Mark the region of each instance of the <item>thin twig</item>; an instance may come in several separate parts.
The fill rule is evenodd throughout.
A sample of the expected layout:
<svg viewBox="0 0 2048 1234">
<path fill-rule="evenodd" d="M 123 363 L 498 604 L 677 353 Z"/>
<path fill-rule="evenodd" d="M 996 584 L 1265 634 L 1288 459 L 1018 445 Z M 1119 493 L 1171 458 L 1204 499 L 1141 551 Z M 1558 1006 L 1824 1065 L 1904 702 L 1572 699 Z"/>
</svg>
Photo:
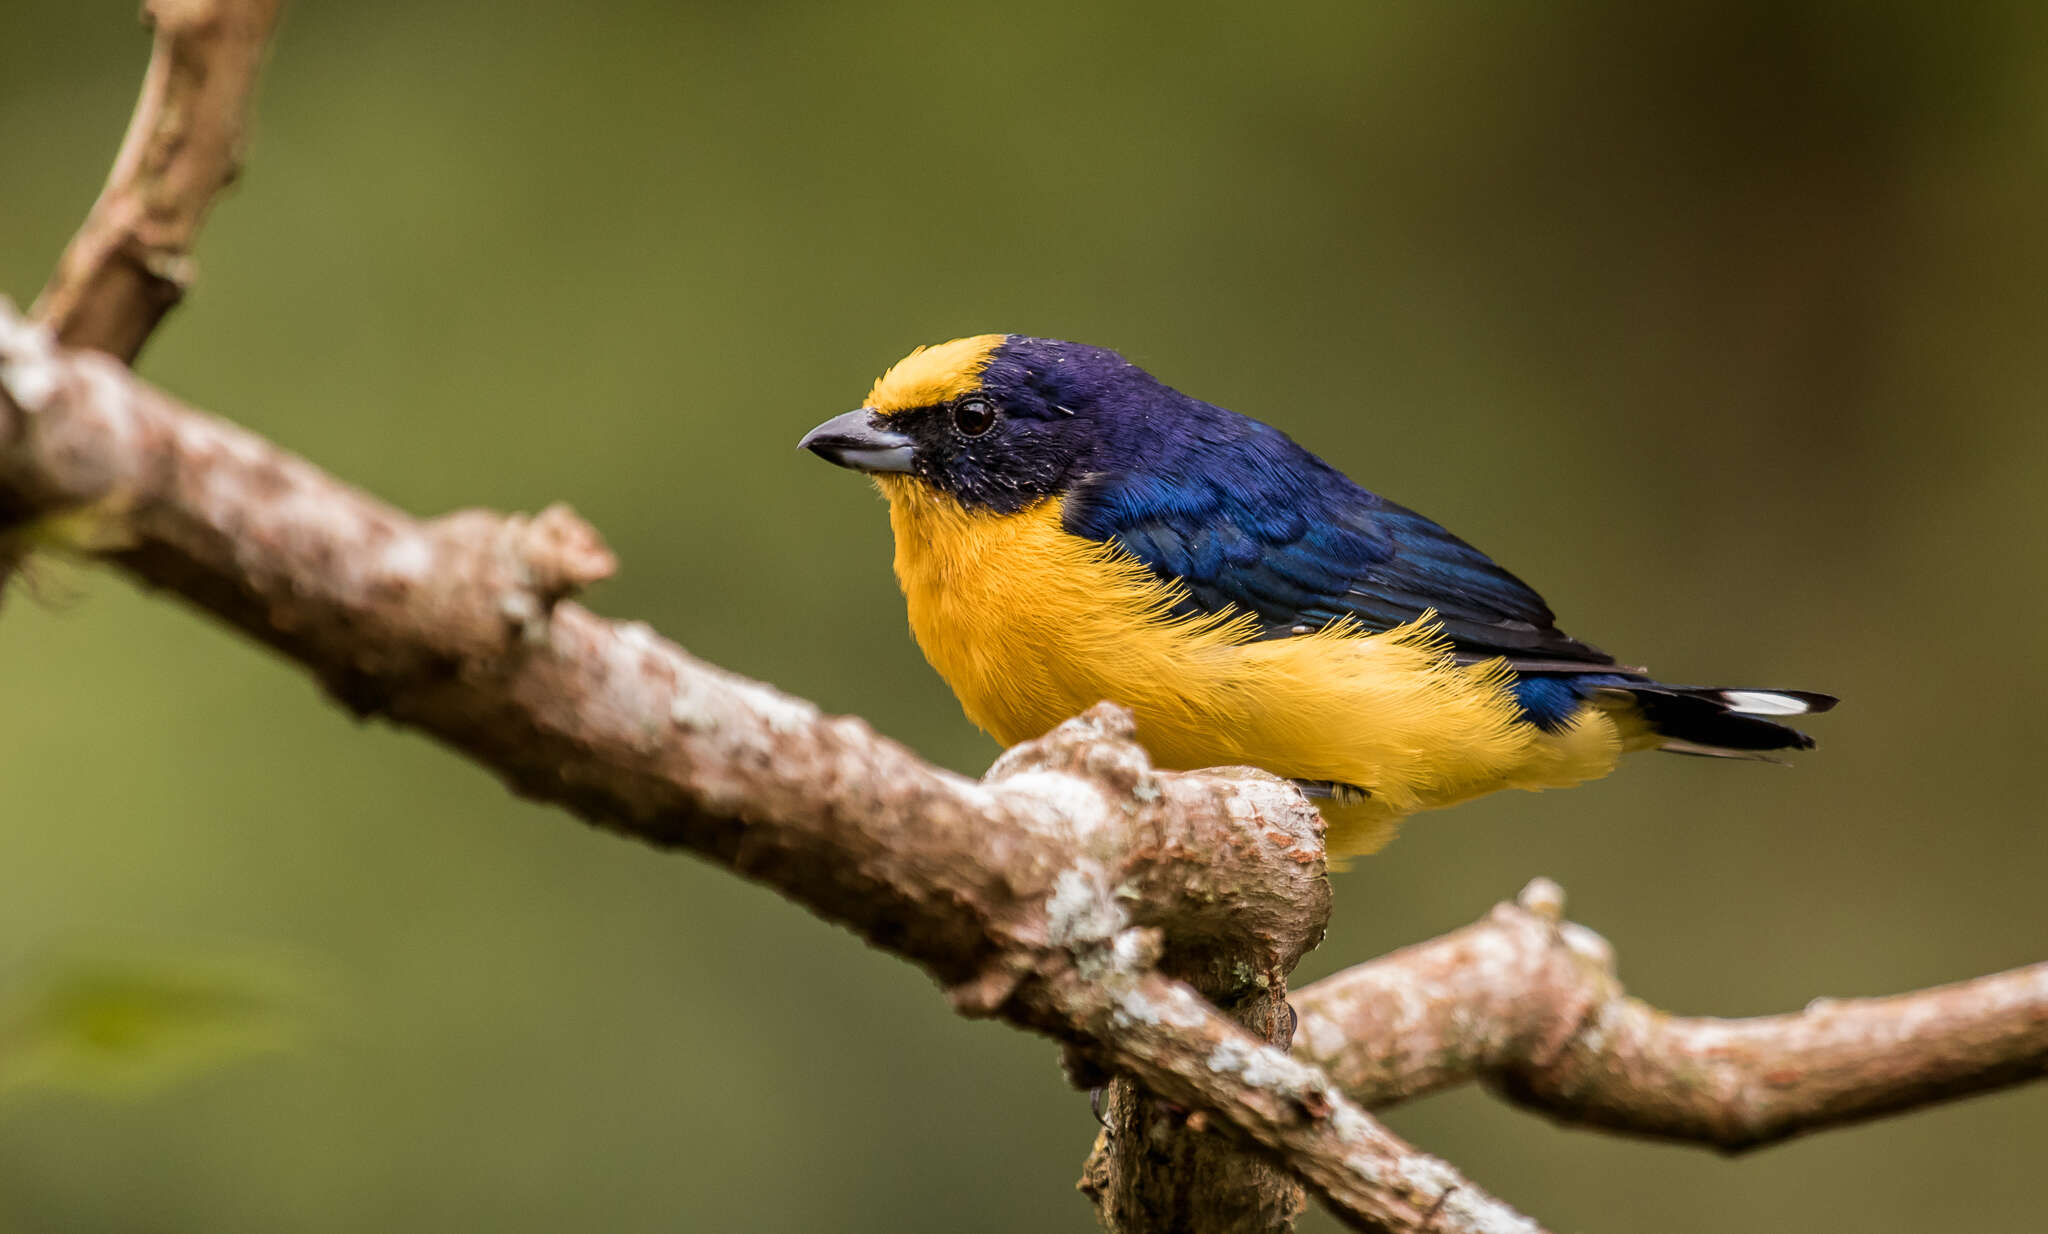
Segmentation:
<svg viewBox="0 0 2048 1234">
<path fill-rule="evenodd" d="M 53 325 L 67 345 L 94 348 L 131 363 L 161 318 L 182 299 L 193 278 L 192 246 L 215 196 L 238 175 L 251 91 L 280 8 L 280 0 L 147 0 L 143 16 L 154 28 L 154 46 L 139 100 L 108 180 L 35 305 L 32 315 Z"/>
<path fill-rule="evenodd" d="M 1612 949 L 1594 932 L 1562 919 L 1563 894 L 1540 879 L 1514 904 L 1503 904 L 1472 926 L 1336 974 L 1297 991 L 1297 1055 L 1325 1067 L 1343 1090 L 1371 1108 L 1478 1078 L 1509 1099 L 1564 1122 L 1740 1152 L 1816 1131 L 2048 1076 L 2048 962 L 1891 998 L 1819 999 L 1798 1013 L 1743 1019 L 1673 1017 L 1627 995 L 1614 972 Z"/>
</svg>

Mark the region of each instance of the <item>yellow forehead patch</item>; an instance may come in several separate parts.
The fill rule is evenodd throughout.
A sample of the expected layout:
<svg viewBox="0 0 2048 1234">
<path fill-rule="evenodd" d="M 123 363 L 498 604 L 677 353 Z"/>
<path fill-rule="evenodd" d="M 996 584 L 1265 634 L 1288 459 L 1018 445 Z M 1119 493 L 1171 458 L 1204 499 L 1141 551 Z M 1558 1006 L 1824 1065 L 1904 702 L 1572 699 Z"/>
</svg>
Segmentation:
<svg viewBox="0 0 2048 1234">
<path fill-rule="evenodd" d="M 890 368 L 872 387 L 865 405 L 877 412 L 885 414 L 942 403 L 979 387 L 981 374 L 994 352 L 1009 336 L 1001 334 L 984 334 L 919 348 Z"/>
</svg>

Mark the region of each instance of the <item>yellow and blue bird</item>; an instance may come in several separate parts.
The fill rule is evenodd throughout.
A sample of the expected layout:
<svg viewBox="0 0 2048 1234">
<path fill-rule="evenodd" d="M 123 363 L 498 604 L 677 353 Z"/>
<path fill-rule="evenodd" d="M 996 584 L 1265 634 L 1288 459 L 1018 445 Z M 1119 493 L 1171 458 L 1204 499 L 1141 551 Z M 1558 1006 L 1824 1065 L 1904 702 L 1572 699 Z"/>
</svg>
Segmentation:
<svg viewBox="0 0 2048 1234">
<path fill-rule="evenodd" d="M 1104 698 L 1132 709 L 1143 745 L 1166 768 L 1251 765 L 1297 781 L 1321 803 L 1333 857 L 1372 852 L 1404 816 L 1506 788 L 1545 790 L 1607 775 L 1624 752 L 1647 749 L 1749 759 L 1814 743 L 1781 719 L 1829 708 L 1835 699 L 1808 691 L 1667 685 L 1560 631 L 1543 598 L 1484 554 L 1425 517 L 1368 491 L 1273 427 L 1177 392 L 1110 349 L 1046 339 L 992 333 L 919 349 L 885 372 L 861 407 L 818 425 L 799 444 L 831 462 L 872 475 L 889 503 L 896 570 L 917 642 L 974 722 L 1006 745 L 1035 737 Z"/>
</svg>

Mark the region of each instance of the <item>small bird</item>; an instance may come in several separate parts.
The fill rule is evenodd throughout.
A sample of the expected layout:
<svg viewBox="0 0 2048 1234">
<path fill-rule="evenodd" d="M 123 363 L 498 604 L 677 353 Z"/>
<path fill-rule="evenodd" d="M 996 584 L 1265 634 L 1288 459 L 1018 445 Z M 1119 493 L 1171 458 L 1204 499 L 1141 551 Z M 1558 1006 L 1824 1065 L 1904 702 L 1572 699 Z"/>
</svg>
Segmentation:
<svg viewBox="0 0 2048 1234">
<path fill-rule="evenodd" d="M 915 350 L 876 381 L 864 405 L 813 428 L 799 447 L 873 477 L 889 503 L 897 573 L 917 642 L 975 723 L 1006 745 L 1033 738 L 1104 698 L 1132 709 L 1140 741 L 1165 768 L 1251 765 L 1294 780 L 1319 801 L 1333 858 L 1375 851 L 1405 816 L 1506 788 L 1562 788 L 1608 774 L 1624 752 L 1647 749 L 1752 760 L 1815 743 L 1780 719 L 1828 709 L 1836 699 L 1808 691 L 1669 685 L 1562 632 L 1537 592 L 1437 523 L 1362 488 L 1275 428 L 1176 391 L 1110 349 L 1033 337 L 986 334 Z"/>
</svg>

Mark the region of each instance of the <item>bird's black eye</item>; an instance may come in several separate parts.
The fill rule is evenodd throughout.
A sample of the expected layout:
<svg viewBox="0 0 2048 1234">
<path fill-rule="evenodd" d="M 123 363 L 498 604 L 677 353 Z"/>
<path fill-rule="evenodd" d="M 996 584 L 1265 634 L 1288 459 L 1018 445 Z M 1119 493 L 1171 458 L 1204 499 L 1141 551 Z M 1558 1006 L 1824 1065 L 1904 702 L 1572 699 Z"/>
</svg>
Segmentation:
<svg viewBox="0 0 2048 1234">
<path fill-rule="evenodd" d="M 960 399 L 953 407 L 953 422 L 958 431 L 967 437 L 977 437 L 984 434 L 994 425 L 997 415 L 995 407 L 986 399 L 977 396 Z"/>
</svg>

